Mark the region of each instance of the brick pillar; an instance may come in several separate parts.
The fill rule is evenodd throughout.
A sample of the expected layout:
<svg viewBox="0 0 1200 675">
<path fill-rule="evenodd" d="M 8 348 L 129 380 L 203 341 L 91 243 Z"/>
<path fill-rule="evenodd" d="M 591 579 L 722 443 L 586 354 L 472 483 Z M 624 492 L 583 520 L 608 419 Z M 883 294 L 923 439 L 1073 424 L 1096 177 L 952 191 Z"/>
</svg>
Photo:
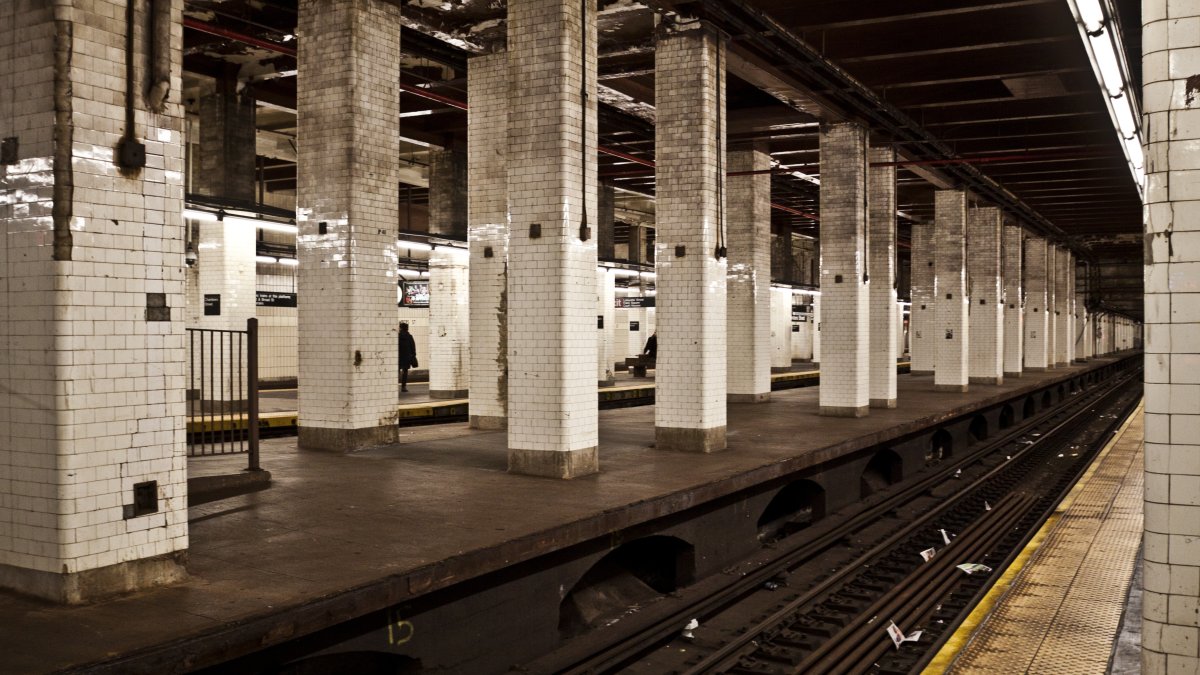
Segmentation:
<svg viewBox="0 0 1200 675">
<path fill-rule="evenodd" d="M 726 260 L 716 254 L 719 246 L 725 246 L 725 95 L 724 44 L 714 29 L 704 26 L 660 36 L 655 51 L 656 95 L 657 228 L 655 250 L 658 297 L 658 346 L 655 415 L 657 449 L 712 453 L 726 448 L 726 273 Z M 770 300 L 763 301 L 769 311 Z"/>
<path fill-rule="evenodd" d="M 508 102 L 508 53 L 502 52 L 468 59 L 468 88 L 470 100 L 468 115 L 468 205 L 470 342 L 469 423 L 472 428 L 503 429 L 507 426 L 508 367 L 507 340 L 508 195 L 506 173 Z"/>
<path fill-rule="evenodd" d="M 936 299 L 937 295 L 936 250 L 934 243 L 934 227 L 932 223 L 914 222 L 912 226 L 910 334 L 909 340 L 911 360 L 910 373 L 916 375 L 932 375 L 936 364 L 937 344 L 934 340 L 936 329 Z"/>
<path fill-rule="evenodd" d="M 254 98 L 245 91 L 238 92 L 236 69 L 217 78 L 215 91 L 199 99 L 199 137 L 197 167 L 192 179 L 195 192 L 202 195 L 247 202 L 255 202 L 256 142 L 256 107 Z"/>
<path fill-rule="evenodd" d="M 297 221 L 298 225 L 299 445 L 305 448 L 346 451 L 395 441 L 398 394 L 395 235 L 398 219 L 396 162 L 399 132 L 400 9 L 385 0 L 304 0 L 299 4 L 298 155 Z"/>
<path fill-rule="evenodd" d="M 1050 324 L 1048 311 L 1047 276 L 1049 247 L 1045 239 L 1037 237 L 1026 237 L 1024 244 L 1025 249 L 1024 262 L 1025 307 L 1023 348 L 1024 352 L 1024 370 L 1043 371 L 1049 367 Z"/>
<path fill-rule="evenodd" d="M 596 293 L 597 313 L 596 322 L 597 350 L 597 379 L 599 386 L 611 386 L 613 382 L 614 353 L 611 328 L 614 322 L 615 308 L 615 283 L 616 277 L 614 271 L 608 268 L 597 268 L 596 279 Z"/>
<path fill-rule="evenodd" d="M 869 352 L 870 345 L 869 284 L 866 280 L 868 213 L 867 174 L 867 129 L 851 123 L 822 124 L 820 135 L 821 184 L 820 189 L 822 243 L 821 250 L 821 298 L 826 310 L 821 319 L 822 345 L 822 376 L 819 392 L 820 414 L 829 416 L 862 417 L 868 413 L 870 389 Z"/>
<path fill-rule="evenodd" d="M 770 307 L 769 342 L 771 347 L 769 364 L 770 372 L 786 372 L 790 370 L 792 358 L 792 341 L 791 320 L 792 292 L 790 288 L 769 288 Z M 768 397 L 770 387 L 768 374 Z"/>
<path fill-rule="evenodd" d="M 598 187 L 598 210 L 595 229 L 597 236 L 597 257 L 604 260 L 615 260 L 615 187 L 611 181 L 601 180 Z"/>
<path fill-rule="evenodd" d="M 884 408 L 896 408 L 897 388 L 897 332 L 896 209 L 896 170 L 894 166 L 873 166 L 869 171 L 869 249 L 870 307 L 870 373 L 869 398 L 871 407 Z M 895 150 L 889 146 L 869 149 L 870 164 L 895 163 Z"/>
<path fill-rule="evenodd" d="M 969 321 L 969 381 L 973 383 L 998 384 L 1003 383 L 1004 331 L 1004 307 L 1002 299 L 1001 240 L 1002 226 L 1000 209 L 993 207 L 982 207 L 969 210 L 968 255 L 968 271 L 971 285 Z"/>
<path fill-rule="evenodd" d="M 1064 367 L 1069 365 L 1069 345 L 1071 341 L 1069 334 L 1069 302 L 1072 295 L 1069 290 L 1067 268 L 1069 257 L 1069 251 L 1064 247 L 1055 247 L 1053 262 L 1054 276 L 1054 297 L 1053 310 L 1054 332 L 1054 347 L 1053 358 L 1055 367 Z"/>
<path fill-rule="evenodd" d="M 727 347 L 728 397 L 730 401 L 764 401 L 770 399 L 772 367 L 781 366 L 774 355 L 778 345 L 772 345 L 772 337 L 780 328 L 772 319 L 777 300 L 771 287 L 771 255 L 770 210 L 771 176 L 767 173 L 729 177 L 728 182 L 728 214 Z M 770 168 L 770 157 L 764 144 L 751 148 L 729 152 L 729 172 L 765 171 Z M 787 313 L 790 319 L 790 290 Z M 786 365 L 790 367 L 790 353 Z"/>
<path fill-rule="evenodd" d="M 509 50 L 508 189 L 511 219 L 508 286 L 509 431 L 509 471 L 565 479 L 598 472 L 595 320 L 596 252 L 596 28 L 594 0 L 587 0 L 583 9 L 577 0 L 512 0 L 508 5 L 508 42 Z"/>
<path fill-rule="evenodd" d="M 470 381 L 469 254 L 464 250 L 438 246 L 431 253 L 429 259 L 429 278 L 430 300 L 428 333 L 429 353 L 429 395 L 436 400 L 467 397 Z M 459 239 L 467 237 L 467 155 L 459 150 L 432 150 L 429 154 L 429 231 L 431 235 Z"/>
<path fill-rule="evenodd" d="M 184 115 L 179 88 L 182 57 L 182 0 L 154 3 L 162 22 L 152 37 L 171 59 L 165 71 L 149 73 L 140 66 L 150 61 L 145 41 L 130 56 L 138 65 L 132 88 L 137 125 L 133 132 L 145 145 L 146 167 L 119 171 L 112 159 L 124 127 L 125 1 L 95 0 L 88 3 L 8 2 L 0 32 L 0 138 L 15 138 L 19 151 L 14 163 L 0 167 L 0 468 L 0 586 L 59 603 L 80 603 L 183 579 L 188 543 L 185 420 L 184 233 L 183 223 Z M 148 74 L 164 87 L 165 102 L 158 111 L 147 109 Z M 137 3 L 137 26 L 150 25 L 145 3 Z M 137 510 L 134 496 L 145 491 L 152 502 Z"/>
<path fill-rule="evenodd" d="M 1020 377 L 1023 369 L 1024 361 L 1024 341 L 1023 337 L 1025 309 L 1024 287 L 1022 282 L 1024 233 L 1020 226 L 1005 224 L 1003 230 L 1004 300 L 1005 304 L 1003 345 L 1004 349 L 1003 369 L 1005 377 Z"/>
<path fill-rule="evenodd" d="M 935 391 L 967 392 L 969 378 L 968 361 L 969 330 L 966 279 L 966 193 L 961 190 L 938 190 L 935 195 L 935 234 L 937 285 L 936 323 L 933 337 L 936 353 L 934 380 Z"/>
<path fill-rule="evenodd" d="M 1200 193 L 1197 178 L 1200 174 L 1200 95 L 1197 91 L 1200 69 L 1195 60 L 1200 50 L 1200 7 L 1196 3 L 1162 0 L 1146 0 L 1142 3 L 1144 103 L 1143 111 L 1146 165 L 1145 252 L 1145 496 L 1143 673 L 1200 673 L 1200 503 L 1200 291 Z M 1136 324 L 1130 346 L 1140 345 Z"/>
</svg>

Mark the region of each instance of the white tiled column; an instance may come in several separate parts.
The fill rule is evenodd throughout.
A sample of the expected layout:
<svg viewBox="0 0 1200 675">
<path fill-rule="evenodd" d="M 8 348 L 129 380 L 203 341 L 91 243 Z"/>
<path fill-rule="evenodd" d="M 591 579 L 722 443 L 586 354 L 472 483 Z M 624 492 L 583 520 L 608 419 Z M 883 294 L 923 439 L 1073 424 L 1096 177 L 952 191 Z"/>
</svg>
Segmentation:
<svg viewBox="0 0 1200 675">
<path fill-rule="evenodd" d="M 1145 322 L 1145 514 L 1142 672 L 1148 675 L 1171 673 L 1200 674 L 1200 90 L 1200 4 L 1186 0 L 1144 0 L 1142 4 L 1143 38 L 1143 131 L 1146 147 L 1144 318 Z M 1125 320 L 1123 350 L 1139 346 L 1138 326 Z"/>
<path fill-rule="evenodd" d="M 1071 325 L 1070 318 L 1070 305 L 1073 298 L 1073 293 L 1070 289 L 1069 279 L 1074 273 L 1068 273 L 1070 254 L 1066 247 L 1056 247 L 1054 261 L 1055 287 L 1054 315 L 1055 329 L 1055 344 L 1054 361 L 1056 367 L 1064 367 L 1070 364 L 1070 348 L 1073 343 L 1073 337 L 1070 332 Z"/>
<path fill-rule="evenodd" d="M 1020 377 L 1024 366 L 1024 342 L 1025 290 L 1023 284 L 1023 257 L 1024 235 L 1021 226 L 1005 224 L 1003 228 L 1003 249 L 1004 301 L 1005 305 L 1003 346 L 1004 350 L 1003 369 L 1005 377 Z"/>
<path fill-rule="evenodd" d="M 509 97 L 507 174 L 511 224 L 509 244 L 508 305 L 509 420 L 508 431 L 510 472 L 571 479 L 598 471 L 596 370 L 596 284 L 597 242 L 592 230 L 597 213 L 596 174 L 596 25 L 593 0 L 535 0 L 513 0 L 508 3 Z"/>
<path fill-rule="evenodd" d="M 733 401 L 764 401 L 769 399 L 771 388 L 770 374 L 773 367 L 779 367 L 777 351 L 780 345 L 772 343 L 772 336 L 780 329 L 773 316 L 777 311 L 776 289 L 771 288 L 770 194 L 771 190 L 770 159 L 765 147 L 754 147 L 729 152 L 728 171 L 732 173 L 758 171 L 762 173 L 727 178 L 728 204 L 727 354 L 728 400 Z M 790 293 L 789 289 L 788 333 L 790 339 Z M 790 366 L 790 355 L 785 365 Z"/>
<path fill-rule="evenodd" d="M 978 207 L 969 210 L 968 237 L 968 269 L 971 285 L 969 320 L 969 379 L 970 383 L 999 384 L 1003 383 L 1004 331 L 1004 306 L 1002 301 L 1001 252 L 1002 223 L 1000 210 L 995 207 Z"/>
<path fill-rule="evenodd" d="M 470 342 L 469 423 L 473 429 L 504 429 L 507 425 L 508 377 L 507 285 L 509 225 L 506 169 L 508 104 L 508 53 L 500 52 L 468 59 L 468 88 L 470 103 L 468 114 L 468 209 Z"/>
<path fill-rule="evenodd" d="M 429 355 L 429 396 L 435 399 L 463 398 L 468 395 L 470 379 L 469 256 L 467 250 L 437 245 L 429 256 L 429 293 L 430 299 L 428 333 Z M 446 149 L 429 152 L 429 233 L 435 237 L 441 235 L 458 241 L 468 236 L 467 154 L 457 150 Z"/>
<path fill-rule="evenodd" d="M 803 313 L 799 316 L 800 321 L 793 321 L 793 336 L 792 341 L 794 358 L 812 360 L 813 354 L 812 335 L 813 315 L 811 308 L 807 313 Z M 813 303 L 812 296 L 801 294 L 794 295 L 792 300 L 795 305 L 807 305 L 811 307 Z"/>
<path fill-rule="evenodd" d="M 297 223 L 298 227 L 299 445 L 305 448 L 346 451 L 395 441 L 398 397 L 396 287 L 397 162 L 399 130 L 400 9 L 385 0 L 305 0 L 299 4 L 298 155 Z"/>
<path fill-rule="evenodd" d="M 429 284 L 430 292 L 429 325 L 429 396 L 435 399 L 465 398 L 468 394 L 470 379 L 469 333 L 470 327 L 469 302 L 469 251 L 460 248 L 437 245 L 429 254 Z"/>
<path fill-rule="evenodd" d="M 870 392 L 869 351 L 870 347 L 869 286 L 866 267 L 868 218 L 867 153 L 867 129 L 852 123 L 822 124 L 820 135 L 821 272 L 820 285 L 824 310 L 821 323 L 822 343 L 821 381 L 819 388 L 820 414 L 829 416 L 860 417 L 868 414 Z"/>
<path fill-rule="evenodd" d="M 813 298 L 812 305 L 813 309 L 811 319 L 811 339 L 812 361 L 819 364 L 821 360 L 821 294 L 816 294 Z"/>
<path fill-rule="evenodd" d="M 769 339 L 771 347 L 769 366 L 771 372 L 786 372 L 790 370 L 792 353 L 791 307 L 792 293 L 790 288 L 770 288 L 770 312 Z M 770 389 L 770 380 L 768 372 L 767 393 Z"/>
<path fill-rule="evenodd" d="M 871 166 L 868 172 L 869 186 L 869 250 L 868 273 L 870 278 L 869 305 L 870 354 L 869 359 L 869 399 L 871 408 L 896 408 L 897 388 L 897 331 L 896 208 L 895 149 L 888 147 L 870 147 L 868 155 Z"/>
<path fill-rule="evenodd" d="M 0 168 L 0 586 L 59 603 L 79 603 L 183 579 L 188 543 L 185 431 L 184 234 L 183 222 L 184 112 L 181 100 L 182 0 L 153 4 L 169 21 L 169 33 L 160 47 L 170 55 L 170 69 L 161 75 L 167 97 L 158 111 L 146 107 L 148 47 L 140 41 L 135 51 L 136 135 L 145 146 L 146 166 L 121 172 L 113 158 L 124 127 L 125 53 L 124 2 L 95 0 L 88 3 L 7 3 L 0 29 L 0 109 L 0 138 L 16 137 L 19 151 L 16 163 Z M 153 502 L 143 511 L 134 510 L 137 490 L 145 490 Z"/>
<path fill-rule="evenodd" d="M 1075 337 L 1075 361 L 1080 362 L 1085 362 L 1092 356 L 1089 352 L 1089 336 L 1091 332 L 1091 319 L 1087 310 L 1086 284 L 1087 274 L 1087 267 L 1085 263 L 1078 263 L 1073 276 L 1074 298 L 1074 319 L 1076 323 L 1073 333 Z M 1080 283 L 1081 276 L 1084 282 Z"/>
<path fill-rule="evenodd" d="M 937 282 L 936 326 L 933 337 L 936 353 L 934 380 L 934 391 L 966 392 L 968 388 L 968 347 L 969 343 L 968 302 L 966 291 L 966 193 L 961 190 L 940 190 L 935 193 L 935 235 Z"/>
<path fill-rule="evenodd" d="M 1049 248 L 1045 239 L 1033 236 L 1025 238 L 1025 262 L 1024 277 L 1026 302 L 1024 320 L 1024 370 L 1043 371 L 1048 368 L 1050 355 L 1049 349 L 1050 319 L 1051 314 L 1048 312 L 1047 275 Z"/>
<path fill-rule="evenodd" d="M 210 329 L 245 330 L 247 320 L 256 316 L 256 229 L 248 224 L 206 220 L 200 222 L 196 265 L 200 298 L 217 295 L 216 307 L 211 303 L 199 314 L 197 327 Z M 220 314 L 209 314 L 215 310 Z"/>
<path fill-rule="evenodd" d="M 1058 329 L 1057 314 L 1057 268 L 1058 246 L 1048 243 L 1047 247 L 1045 271 L 1046 279 L 1046 297 L 1045 308 L 1047 325 L 1046 330 L 1047 354 L 1046 369 L 1052 369 L 1056 367 Z"/>
<path fill-rule="evenodd" d="M 658 334 L 655 417 L 657 449 L 698 452 L 715 452 L 726 448 L 726 291 L 727 263 L 716 251 L 725 244 L 725 101 L 724 40 L 710 27 L 702 26 L 659 37 L 655 52 L 656 154 L 657 176 L 655 261 L 657 270 Z"/>
<path fill-rule="evenodd" d="M 911 360 L 910 373 L 916 375 L 932 375 L 936 366 L 937 344 L 935 340 L 936 327 L 937 283 L 936 250 L 934 243 L 934 227 L 932 223 L 914 222 L 912 226 L 911 264 L 910 351 Z"/>
<path fill-rule="evenodd" d="M 597 268 L 596 280 L 597 286 L 596 294 L 597 308 L 596 330 L 597 346 L 597 381 L 600 386 L 611 386 L 613 379 L 614 352 L 612 341 L 612 329 L 615 313 L 615 274 L 610 268 Z"/>
</svg>

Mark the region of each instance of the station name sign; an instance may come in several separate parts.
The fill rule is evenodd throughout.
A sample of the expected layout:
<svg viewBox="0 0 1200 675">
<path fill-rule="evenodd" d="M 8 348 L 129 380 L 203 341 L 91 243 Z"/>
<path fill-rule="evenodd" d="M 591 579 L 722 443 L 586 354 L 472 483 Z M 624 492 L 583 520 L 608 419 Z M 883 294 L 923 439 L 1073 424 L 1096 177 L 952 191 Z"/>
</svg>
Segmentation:
<svg viewBox="0 0 1200 675">
<path fill-rule="evenodd" d="M 655 301 L 655 297 L 630 296 L 632 297 L 621 297 L 615 298 L 615 308 L 620 309 L 647 308 L 652 307 L 656 307 Z"/>
<path fill-rule="evenodd" d="M 270 307 L 293 308 L 297 307 L 297 293 L 265 291 L 256 291 L 256 305 L 260 307 Z"/>
</svg>

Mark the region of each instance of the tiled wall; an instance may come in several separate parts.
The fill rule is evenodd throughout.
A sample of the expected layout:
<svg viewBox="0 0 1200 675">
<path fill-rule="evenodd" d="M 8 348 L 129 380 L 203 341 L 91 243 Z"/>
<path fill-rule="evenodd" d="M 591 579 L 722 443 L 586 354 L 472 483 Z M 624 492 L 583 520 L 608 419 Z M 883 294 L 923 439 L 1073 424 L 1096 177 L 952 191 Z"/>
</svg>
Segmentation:
<svg viewBox="0 0 1200 675">
<path fill-rule="evenodd" d="M 969 209 L 968 238 L 968 273 L 970 281 L 969 342 L 969 376 L 971 382 L 999 384 L 1003 377 L 1003 338 L 1004 306 L 1002 300 L 1001 238 L 1002 228 L 1000 209 L 993 207 L 978 207 Z"/>
<path fill-rule="evenodd" d="M 910 337 L 911 369 L 913 373 L 932 373 L 936 365 L 936 304 L 937 298 L 936 249 L 934 245 L 934 227 L 932 223 L 915 222 L 912 226 L 912 244 Z"/>
<path fill-rule="evenodd" d="M 790 354 L 781 357 L 774 354 L 782 343 L 773 345 L 770 337 L 780 329 L 772 320 L 776 299 L 770 285 L 771 267 L 770 206 L 771 178 L 769 172 L 727 178 L 729 251 L 727 289 L 727 385 L 729 394 L 740 397 L 765 397 L 770 391 L 770 368 L 781 364 L 777 361 L 785 357 L 790 364 Z M 730 151 L 728 170 L 732 172 L 764 171 L 770 168 L 770 157 L 765 147 L 757 147 Z M 790 291 L 787 291 L 789 306 L 785 312 L 790 316 Z M 785 329 L 790 333 L 790 319 Z"/>
<path fill-rule="evenodd" d="M 897 331 L 896 244 L 896 198 L 895 165 L 895 150 L 890 147 L 870 147 L 869 160 L 872 165 L 869 170 L 869 210 L 870 342 L 870 405 L 877 407 L 894 407 L 897 395 L 896 382 Z"/>
<path fill-rule="evenodd" d="M 1048 247 L 1045 239 L 1031 236 L 1024 240 L 1024 281 L 1026 306 L 1023 325 L 1024 331 L 1023 349 L 1024 353 L 1024 369 L 1045 370 L 1049 364 L 1049 330 L 1050 326 L 1048 310 L 1047 279 Z"/>
<path fill-rule="evenodd" d="M 1025 299 L 1023 283 L 1023 255 L 1024 237 L 1023 230 L 1019 226 L 1006 224 L 1003 229 L 1003 276 L 1005 309 L 1004 314 L 1004 334 L 1003 343 L 1004 349 L 1003 368 L 1005 375 L 1016 376 L 1022 372 L 1024 364 L 1024 329 Z"/>
<path fill-rule="evenodd" d="M 933 339 L 936 353 L 934 383 L 936 388 L 964 392 L 968 381 L 968 347 L 969 343 L 968 304 L 966 281 L 966 193 L 961 190 L 940 190 L 935 193 L 935 235 L 937 283 L 936 318 Z"/>
</svg>

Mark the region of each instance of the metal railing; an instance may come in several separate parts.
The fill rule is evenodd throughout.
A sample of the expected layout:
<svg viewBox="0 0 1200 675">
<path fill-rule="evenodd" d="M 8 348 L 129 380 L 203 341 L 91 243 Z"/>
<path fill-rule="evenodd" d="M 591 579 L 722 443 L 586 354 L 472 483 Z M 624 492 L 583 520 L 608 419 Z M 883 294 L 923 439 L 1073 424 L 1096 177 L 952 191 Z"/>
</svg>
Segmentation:
<svg viewBox="0 0 1200 675">
<path fill-rule="evenodd" d="M 187 422 L 187 444 L 189 456 L 201 456 L 248 453 L 248 470 L 260 470 L 259 455 L 258 336 L 258 320 L 250 318 L 245 331 L 195 328 L 187 328 L 188 363 Z"/>
</svg>

